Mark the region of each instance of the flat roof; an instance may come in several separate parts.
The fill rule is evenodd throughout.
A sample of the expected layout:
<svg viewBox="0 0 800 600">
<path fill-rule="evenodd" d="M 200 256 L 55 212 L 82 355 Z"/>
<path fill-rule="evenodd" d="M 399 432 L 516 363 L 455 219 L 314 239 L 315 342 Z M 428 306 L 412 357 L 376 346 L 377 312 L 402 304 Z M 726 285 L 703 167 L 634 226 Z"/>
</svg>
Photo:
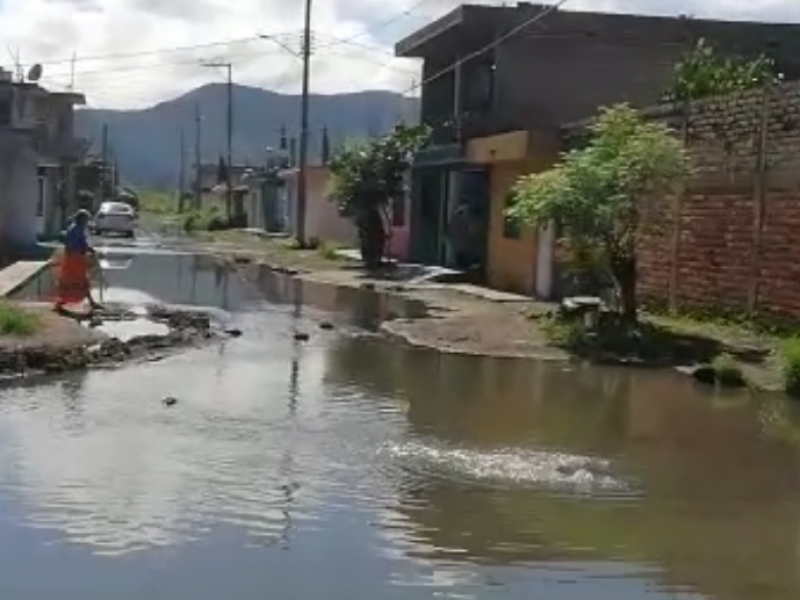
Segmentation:
<svg viewBox="0 0 800 600">
<path fill-rule="evenodd" d="M 533 25 L 544 38 L 570 36 L 658 43 L 685 41 L 705 36 L 712 38 L 723 38 L 732 42 L 740 41 L 743 46 L 750 40 L 737 38 L 753 36 L 761 39 L 767 50 L 776 44 L 797 43 L 800 23 L 786 23 L 695 18 L 684 15 L 649 15 L 588 11 L 576 11 L 558 8 Z M 395 46 L 395 54 L 400 57 L 423 58 L 437 46 L 447 46 L 447 37 L 466 32 L 482 32 L 487 36 L 501 35 L 552 6 L 519 2 L 512 6 L 492 6 L 464 4 L 399 41 Z"/>
</svg>

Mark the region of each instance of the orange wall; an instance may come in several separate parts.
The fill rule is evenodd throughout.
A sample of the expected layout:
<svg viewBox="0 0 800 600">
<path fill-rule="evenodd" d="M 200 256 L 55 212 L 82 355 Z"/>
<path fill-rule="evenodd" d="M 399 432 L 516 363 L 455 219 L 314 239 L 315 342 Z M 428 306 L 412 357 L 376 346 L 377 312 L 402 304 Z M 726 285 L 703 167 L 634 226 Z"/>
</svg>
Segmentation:
<svg viewBox="0 0 800 600">
<path fill-rule="evenodd" d="M 505 238 L 503 234 L 504 220 L 505 198 L 520 176 L 543 170 L 552 164 L 552 159 L 543 157 L 510 162 L 495 163 L 491 167 L 491 204 L 488 243 L 487 280 L 490 287 L 497 289 L 526 295 L 533 294 L 535 287 L 535 271 L 537 247 L 537 234 L 533 227 L 522 226 L 520 238 L 515 239 Z"/>
</svg>

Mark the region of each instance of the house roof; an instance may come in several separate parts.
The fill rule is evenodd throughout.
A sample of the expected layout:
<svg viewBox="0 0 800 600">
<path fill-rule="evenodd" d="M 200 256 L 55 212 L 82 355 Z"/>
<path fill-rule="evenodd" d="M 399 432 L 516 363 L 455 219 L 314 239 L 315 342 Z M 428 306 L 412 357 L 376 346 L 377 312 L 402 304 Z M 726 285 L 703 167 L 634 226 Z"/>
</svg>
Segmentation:
<svg viewBox="0 0 800 600">
<path fill-rule="evenodd" d="M 459 36 L 472 30 L 478 34 L 483 33 L 488 36 L 492 36 L 494 21 L 501 10 L 508 10 L 505 7 L 464 4 L 413 33 L 396 43 L 395 48 L 395 56 L 409 58 L 423 58 L 432 53 L 435 47 L 446 47 L 454 44 Z"/>
<path fill-rule="evenodd" d="M 539 38 L 603 39 L 611 41 L 659 44 L 684 42 L 706 36 L 728 48 L 773 53 L 777 49 L 786 52 L 800 51 L 800 24 L 698 19 L 683 15 L 671 16 L 660 16 L 580 11 L 557 9 L 548 14 L 533 27 L 520 31 L 516 38 L 523 38 L 532 32 Z M 462 39 L 472 38 L 471 50 L 476 50 L 547 9 L 547 5 L 518 2 L 516 6 L 482 6 L 465 4 L 407 36 L 395 45 L 396 56 L 424 58 L 447 49 L 458 48 Z"/>
</svg>

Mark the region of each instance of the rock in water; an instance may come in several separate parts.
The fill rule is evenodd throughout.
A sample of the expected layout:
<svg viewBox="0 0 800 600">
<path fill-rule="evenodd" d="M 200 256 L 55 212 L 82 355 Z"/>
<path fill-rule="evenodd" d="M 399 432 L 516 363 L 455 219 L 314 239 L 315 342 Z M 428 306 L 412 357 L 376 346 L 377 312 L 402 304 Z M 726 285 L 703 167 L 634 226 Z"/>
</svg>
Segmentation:
<svg viewBox="0 0 800 600">
<path fill-rule="evenodd" d="M 170 396 L 163 399 L 162 402 L 165 406 L 170 407 L 176 405 L 178 401 L 175 397 Z"/>
<path fill-rule="evenodd" d="M 296 332 L 294 335 L 294 339 L 298 341 L 308 341 L 310 338 L 309 334 L 304 332 Z"/>
<path fill-rule="evenodd" d="M 320 323 L 319 327 L 323 330 L 332 330 L 334 329 L 334 325 L 330 322 L 326 321 Z"/>
</svg>

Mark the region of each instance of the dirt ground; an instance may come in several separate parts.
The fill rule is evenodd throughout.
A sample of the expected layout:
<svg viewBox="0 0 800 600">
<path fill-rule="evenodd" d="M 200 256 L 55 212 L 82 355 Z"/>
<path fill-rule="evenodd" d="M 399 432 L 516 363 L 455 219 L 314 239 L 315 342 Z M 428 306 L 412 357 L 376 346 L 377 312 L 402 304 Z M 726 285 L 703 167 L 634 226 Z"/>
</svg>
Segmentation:
<svg viewBox="0 0 800 600">
<path fill-rule="evenodd" d="M 356 288 L 367 286 L 373 287 L 378 291 L 424 302 L 429 307 L 429 316 L 425 318 L 388 320 L 382 328 L 385 333 L 415 346 L 432 348 L 443 352 L 501 357 L 530 357 L 567 360 L 568 356 L 562 351 L 548 345 L 546 337 L 526 315 L 535 302 L 496 302 L 455 290 L 453 286 L 432 284 L 410 285 L 396 281 L 369 277 L 362 271 L 352 268 L 353 262 L 333 257 L 329 250 L 296 250 L 287 239 L 270 239 L 244 232 L 204 233 L 197 238 L 198 246 L 221 257 L 260 262 L 293 272 L 303 279 Z"/>
<path fill-rule="evenodd" d="M 107 338 L 102 334 L 82 326 L 73 319 L 55 313 L 49 305 L 37 303 L 18 303 L 26 310 L 36 315 L 39 321 L 39 329 L 30 336 L 0 336 L 0 352 L 45 347 L 62 350 L 80 347 L 102 341 Z"/>
</svg>

